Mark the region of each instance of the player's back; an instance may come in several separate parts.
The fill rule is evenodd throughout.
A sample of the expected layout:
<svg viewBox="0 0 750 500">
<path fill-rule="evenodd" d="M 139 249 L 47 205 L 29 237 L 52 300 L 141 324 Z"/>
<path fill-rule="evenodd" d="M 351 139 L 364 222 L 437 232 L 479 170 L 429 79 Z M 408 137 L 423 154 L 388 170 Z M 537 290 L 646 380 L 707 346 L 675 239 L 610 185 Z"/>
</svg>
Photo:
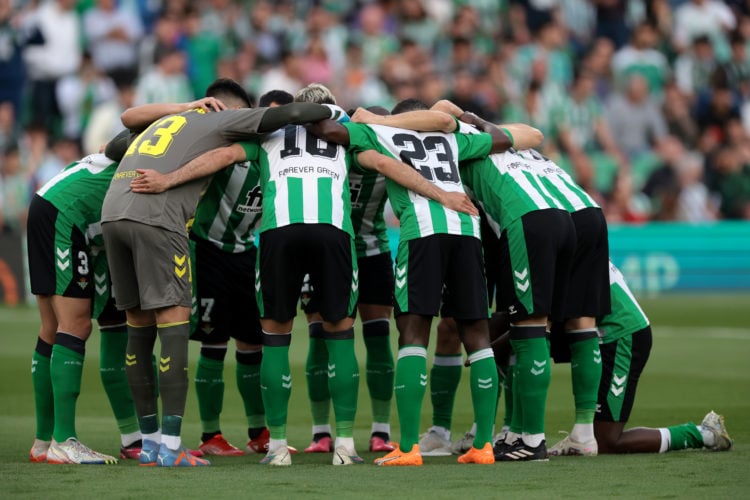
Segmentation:
<svg viewBox="0 0 750 500">
<path fill-rule="evenodd" d="M 235 139 L 247 138 L 254 134 L 263 110 L 244 109 L 223 111 L 216 113 L 206 113 L 201 110 L 193 110 L 165 117 L 152 124 L 133 141 L 122 160 L 105 199 L 102 217 L 103 222 L 124 219 L 131 220 L 177 232 L 184 233 L 186 223 L 193 215 L 201 193 L 205 188 L 211 177 L 193 180 L 159 194 L 138 194 L 130 191 L 130 181 L 137 176 L 136 169 L 153 169 L 161 173 L 167 173 L 177 169 L 207 151 L 231 144 Z"/>
<path fill-rule="evenodd" d="M 342 146 L 325 141 L 307 132 L 303 126 L 288 125 L 265 137 L 260 145 L 259 156 L 263 194 L 263 213 L 260 232 L 296 223 L 315 224 L 330 224 L 345 231 L 353 236 L 351 221 L 351 200 L 347 178 L 348 168 L 346 151 Z"/>
</svg>

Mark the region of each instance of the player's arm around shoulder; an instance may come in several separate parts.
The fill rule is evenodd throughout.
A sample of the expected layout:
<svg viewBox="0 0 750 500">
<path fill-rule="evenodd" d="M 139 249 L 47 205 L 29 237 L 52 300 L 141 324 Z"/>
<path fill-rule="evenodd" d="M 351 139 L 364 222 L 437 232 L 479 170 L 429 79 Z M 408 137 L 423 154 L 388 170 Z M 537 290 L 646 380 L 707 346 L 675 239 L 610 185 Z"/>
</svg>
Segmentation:
<svg viewBox="0 0 750 500">
<path fill-rule="evenodd" d="M 130 182 L 132 191 L 138 193 L 160 193 L 195 179 L 209 175 L 238 162 L 245 161 L 248 157 L 247 150 L 242 143 L 236 143 L 229 146 L 213 149 L 195 158 L 181 167 L 166 174 L 150 169 L 136 169 L 138 176 Z"/>
<path fill-rule="evenodd" d="M 457 130 L 457 124 L 452 116 L 441 111 L 427 110 L 420 110 L 410 111 L 393 115 L 379 115 L 362 108 L 358 108 L 351 118 L 352 122 L 359 123 L 388 126 L 410 130 L 426 132 L 440 132 L 449 133 Z"/>
<path fill-rule="evenodd" d="M 321 139 L 347 147 L 350 145 L 350 137 L 348 129 L 340 123 L 331 119 L 326 119 L 305 126 L 306 129 L 312 134 Z"/>
<path fill-rule="evenodd" d="M 410 190 L 435 201 L 450 209 L 472 215 L 478 215 L 478 211 L 465 193 L 461 192 L 447 192 L 428 181 L 413 168 L 398 160 L 373 150 L 366 150 L 356 154 L 357 162 L 364 168 L 376 171 L 395 182 Z"/>
</svg>

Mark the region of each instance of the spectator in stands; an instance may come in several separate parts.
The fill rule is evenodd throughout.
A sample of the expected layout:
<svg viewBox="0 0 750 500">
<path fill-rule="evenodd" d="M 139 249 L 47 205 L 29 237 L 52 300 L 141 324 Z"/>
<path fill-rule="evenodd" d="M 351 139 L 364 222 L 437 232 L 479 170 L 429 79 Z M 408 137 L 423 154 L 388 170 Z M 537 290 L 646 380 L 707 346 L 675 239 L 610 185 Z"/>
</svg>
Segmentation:
<svg viewBox="0 0 750 500">
<path fill-rule="evenodd" d="M 91 116 L 83 132 L 83 154 L 86 155 L 99 152 L 100 148 L 124 128 L 120 116 L 124 111 L 134 105 L 135 88 L 132 82 L 121 81 L 117 86 L 117 95 L 115 99 L 111 99 L 100 104 L 93 109 Z"/>
<path fill-rule="evenodd" d="M 699 130 L 696 122 L 694 118 L 691 114 L 690 103 L 688 97 L 684 95 L 676 84 L 672 82 L 665 87 L 662 108 L 663 115 L 666 122 L 669 134 L 679 138 L 683 144 L 696 144 L 699 137 Z"/>
<path fill-rule="evenodd" d="M 616 84 L 623 84 L 631 74 L 636 73 L 642 75 L 648 83 L 651 93 L 656 96 L 661 96 L 664 87 L 670 75 L 669 65 L 665 55 L 656 48 L 658 41 L 658 33 L 651 21 L 642 21 L 634 30 L 631 37 L 630 43 L 616 52 L 612 59 L 612 69 Z"/>
<path fill-rule="evenodd" d="M 695 153 L 687 153 L 677 165 L 677 174 L 680 191 L 677 202 L 676 219 L 691 222 L 703 222 L 717 219 L 717 207 L 706 185 L 702 182 L 704 171 L 704 161 L 702 155 Z"/>
<path fill-rule="evenodd" d="M 137 45 L 143 34 L 143 28 L 140 18 L 122 5 L 118 6 L 115 0 L 96 0 L 95 7 L 85 13 L 83 19 L 83 28 L 87 47 L 90 52 L 95 66 L 116 81 L 123 79 L 131 79 L 137 70 L 138 57 L 137 50 Z"/>
<path fill-rule="evenodd" d="M 281 62 L 279 66 L 274 66 L 263 74 L 261 86 L 258 90 L 258 94 L 261 95 L 273 90 L 282 90 L 294 94 L 303 87 L 302 76 L 301 58 L 298 54 L 290 50 L 285 50 L 281 56 Z"/>
<path fill-rule="evenodd" d="M 157 49 L 156 58 L 156 66 L 140 78 L 136 88 L 135 105 L 149 103 L 172 102 L 187 102 L 193 100 L 193 92 L 185 72 L 186 66 L 185 52 L 175 48 L 162 46 Z"/>
<path fill-rule="evenodd" d="M 625 87 L 624 92 L 615 94 L 607 104 L 606 114 L 613 137 L 619 148 L 631 161 L 648 154 L 654 144 L 658 143 L 667 133 L 667 128 L 660 108 L 649 93 L 649 85 L 645 77 L 638 73 L 632 73 L 624 83 Z"/>
<path fill-rule="evenodd" d="M 386 14 L 382 5 L 378 3 L 368 3 L 359 11 L 359 29 L 352 34 L 353 39 L 357 41 L 362 49 L 363 53 L 363 64 L 373 71 L 377 71 L 380 67 L 384 59 L 390 54 L 397 52 L 399 50 L 399 46 L 397 38 L 387 31 L 386 20 Z"/>
<path fill-rule="evenodd" d="M 217 77 L 217 71 L 218 63 L 224 55 L 221 35 L 205 28 L 199 12 L 195 9 L 190 9 L 186 14 L 184 22 L 185 32 L 185 44 L 188 63 L 187 72 L 194 96 L 203 95 L 206 89 Z"/>
<path fill-rule="evenodd" d="M 22 171 L 19 150 L 17 146 L 11 144 L 6 147 L 3 153 L 0 171 L 0 201 L 2 201 L 0 227 L 3 232 L 20 232 L 25 229 L 28 206 L 30 202 L 31 192 L 28 176 Z"/>
<path fill-rule="evenodd" d="M 25 21 L 27 29 L 38 29 L 44 40 L 44 44 L 27 46 L 24 55 L 29 82 L 28 91 L 28 101 L 30 105 L 30 114 L 27 118 L 27 123 L 41 124 L 55 135 L 59 134 L 61 115 L 56 95 L 56 85 L 60 79 L 77 71 L 81 62 L 81 51 L 80 44 L 81 34 L 79 21 L 74 9 L 76 0 L 53 0 L 39 5 Z"/>
<path fill-rule="evenodd" d="M 720 197 L 719 211 L 722 217 L 728 219 L 750 219 L 750 165 L 743 164 L 736 148 L 732 146 L 725 146 L 717 153 L 714 166 L 716 174 L 712 188 Z"/>
<path fill-rule="evenodd" d="M 39 30 L 18 30 L 19 19 L 12 9 L 12 0 L 0 0 L 0 103 L 9 102 L 12 107 L 13 116 L 20 117 L 22 108 L 21 104 L 23 87 L 26 75 L 22 55 L 23 48 L 30 44 L 40 44 L 44 42 Z"/>
<path fill-rule="evenodd" d="M 99 69 L 88 55 L 84 54 L 81 66 L 76 74 L 66 76 L 58 81 L 56 89 L 56 94 L 63 119 L 62 132 L 65 137 L 75 139 L 80 138 L 89 121 L 94 108 L 104 102 L 113 100 L 116 95 L 116 87 L 112 80 Z"/>
<path fill-rule="evenodd" d="M 691 41 L 699 37 L 705 37 L 709 39 L 719 59 L 726 60 L 729 55 L 726 34 L 736 27 L 736 16 L 725 2 L 717 0 L 687 0 L 674 11 L 673 44 L 680 53 L 687 50 Z"/>
<path fill-rule="evenodd" d="M 440 27 L 436 21 L 431 17 L 425 8 L 424 0 L 403 0 L 397 4 L 400 24 L 401 36 L 412 40 L 426 50 L 432 50 L 440 33 Z"/>
<path fill-rule="evenodd" d="M 676 60 L 674 72 L 677 85 L 681 92 L 693 99 L 695 98 L 697 94 L 709 87 L 711 77 L 718 65 L 710 40 L 705 34 L 694 39 L 689 50 L 684 51 Z"/>
</svg>

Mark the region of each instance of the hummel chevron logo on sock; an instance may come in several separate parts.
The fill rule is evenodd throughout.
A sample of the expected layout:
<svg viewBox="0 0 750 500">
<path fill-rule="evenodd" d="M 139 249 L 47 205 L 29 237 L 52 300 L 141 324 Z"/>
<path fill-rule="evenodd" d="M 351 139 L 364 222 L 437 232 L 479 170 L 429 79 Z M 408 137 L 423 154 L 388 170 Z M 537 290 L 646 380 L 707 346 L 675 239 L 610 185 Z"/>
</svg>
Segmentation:
<svg viewBox="0 0 750 500">
<path fill-rule="evenodd" d="M 334 364 L 329 364 L 327 365 L 328 369 L 328 373 L 327 371 L 328 377 L 329 378 L 334 378 L 336 375 L 335 371 L 336 367 L 336 365 Z"/>
<path fill-rule="evenodd" d="M 420 385 L 422 386 L 426 386 L 427 384 L 427 374 L 421 374 L 419 375 L 420 379 Z"/>
<path fill-rule="evenodd" d="M 547 362 L 546 360 L 542 361 L 533 360 L 533 363 L 536 368 L 532 367 L 530 371 L 533 375 L 537 376 L 545 372 L 545 366 Z"/>
<path fill-rule="evenodd" d="M 282 380 L 282 387 L 286 389 L 290 389 L 292 384 L 291 383 L 291 374 L 286 374 L 288 375 L 283 375 L 281 376 Z"/>
<path fill-rule="evenodd" d="M 602 360 L 601 355 L 600 349 L 597 349 L 593 351 L 594 357 L 593 361 L 597 364 L 600 364 Z"/>
<path fill-rule="evenodd" d="M 170 365 L 169 364 L 171 360 L 171 355 L 170 357 L 162 358 L 160 356 L 160 362 L 159 369 L 161 372 L 165 372 L 169 370 L 170 369 Z"/>
<path fill-rule="evenodd" d="M 126 357 L 125 362 L 126 366 L 132 366 L 136 364 L 137 363 L 135 354 L 126 354 Z"/>
<path fill-rule="evenodd" d="M 481 389 L 488 389 L 492 388 L 492 378 L 483 379 L 479 378 L 477 380 L 477 386 Z"/>
</svg>

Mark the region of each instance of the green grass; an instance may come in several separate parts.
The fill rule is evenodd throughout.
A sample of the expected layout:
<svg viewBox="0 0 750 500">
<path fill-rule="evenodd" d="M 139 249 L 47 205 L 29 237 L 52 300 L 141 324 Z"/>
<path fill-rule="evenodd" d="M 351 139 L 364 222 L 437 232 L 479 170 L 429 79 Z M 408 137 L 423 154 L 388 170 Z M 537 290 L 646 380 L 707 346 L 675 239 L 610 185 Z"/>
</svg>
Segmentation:
<svg viewBox="0 0 750 500">
<path fill-rule="evenodd" d="M 281 469 L 259 466 L 259 456 L 213 459 L 214 467 L 197 470 L 144 469 L 128 461 L 112 467 L 52 466 L 28 463 L 27 453 L 33 439 L 34 421 L 29 363 L 39 323 L 34 308 L 0 309 L 0 474 L 3 498 L 36 496 L 121 498 L 126 497 L 245 497 L 271 494 L 277 497 L 340 498 L 432 498 L 561 497 L 737 498 L 748 495 L 750 488 L 750 328 L 747 323 L 750 295 L 692 295 L 649 298 L 641 301 L 654 326 L 654 348 L 641 382 L 630 424 L 657 427 L 699 420 L 711 408 L 726 416 L 728 428 L 735 441 L 735 450 L 728 453 L 686 451 L 657 455 L 602 456 L 589 459 L 564 457 L 545 463 L 498 464 L 491 466 L 459 466 L 453 457 L 427 458 L 424 468 L 380 468 L 369 465 L 341 468 L 330 466 L 330 455 L 295 455 L 293 467 Z M 98 377 L 98 337 L 95 333 L 90 341 L 78 411 L 78 429 L 81 440 L 96 449 L 116 455 L 119 443 L 116 427 Z M 289 421 L 289 442 L 302 449 L 310 440 L 310 423 L 303 369 L 307 341 L 302 320 L 298 320 L 291 352 L 294 382 Z M 547 432 L 550 445 L 558 440 L 557 431 L 571 428 L 573 412 L 568 365 L 554 366 L 547 415 Z M 228 439 L 238 445 L 245 442 L 244 416 L 232 375 L 233 359 L 230 354 L 228 361 L 223 429 Z M 465 376 L 457 400 L 453 429 L 454 437 L 467 430 L 473 419 Z M 369 399 L 363 382 L 354 438 L 363 452 L 369 433 Z M 183 437 L 188 445 L 196 445 L 200 433 L 195 396 L 190 390 Z M 429 425 L 430 404 L 426 397 L 423 414 L 423 429 Z M 199 349 L 191 344 L 191 358 L 194 364 Z M 398 438 L 398 424 L 393 414 L 394 439 Z M 369 463 L 377 455 L 364 452 L 363 456 Z M 363 346 L 359 338 L 358 355 L 364 360 Z"/>
</svg>

